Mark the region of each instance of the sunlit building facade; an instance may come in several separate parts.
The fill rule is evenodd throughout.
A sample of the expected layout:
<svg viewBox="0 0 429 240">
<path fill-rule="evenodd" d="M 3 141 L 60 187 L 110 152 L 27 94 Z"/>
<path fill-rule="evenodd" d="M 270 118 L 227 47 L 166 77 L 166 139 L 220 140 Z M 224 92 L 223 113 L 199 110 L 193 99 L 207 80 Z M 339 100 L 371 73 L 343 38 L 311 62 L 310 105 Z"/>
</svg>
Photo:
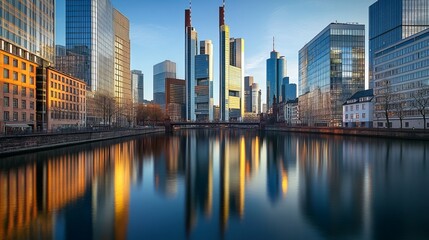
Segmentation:
<svg viewBox="0 0 429 240">
<path fill-rule="evenodd" d="M 159 104 L 163 110 L 164 109 L 165 109 L 166 100 L 166 95 L 165 91 L 166 87 L 166 79 L 169 78 L 176 78 L 176 63 L 169 60 L 166 60 L 162 62 L 155 65 L 154 64 L 153 71 L 153 100 L 155 104 Z"/>
<path fill-rule="evenodd" d="M 374 62 L 376 52 L 400 41 L 406 38 L 429 28 L 429 2 L 424 0 L 379 0 L 369 7 L 369 68 L 370 74 L 369 87 L 374 88 L 374 80 L 373 73 L 375 65 Z"/>
<path fill-rule="evenodd" d="M 423 119 L 428 117 L 427 110 L 429 107 L 429 30 L 424 30 L 375 53 L 374 66 L 374 93 L 375 97 L 374 116 L 374 127 L 387 127 L 400 128 L 402 118 L 402 128 L 425 128 L 429 128 L 428 122 Z M 386 117 L 386 111 L 388 112 L 389 126 Z M 424 117 L 422 113 L 426 113 Z"/>
<path fill-rule="evenodd" d="M 300 116 L 304 124 L 311 126 L 341 126 L 342 122 L 342 104 L 357 91 L 364 90 L 365 80 L 365 26 L 358 24 L 331 23 L 313 39 L 302 48 L 299 52 L 299 106 Z"/>
<path fill-rule="evenodd" d="M 133 103 L 143 103 L 144 101 L 144 74 L 139 70 L 133 70 L 131 71 L 132 77 L 131 75 L 132 85 L 132 95 Z"/>
<path fill-rule="evenodd" d="M 167 115 L 171 121 L 183 121 L 186 117 L 186 105 L 185 107 L 186 101 L 186 92 L 185 88 L 186 84 L 185 80 L 179 79 L 170 78 L 166 78 L 165 81 L 165 110 Z"/>
<path fill-rule="evenodd" d="M 88 67 L 84 73 L 69 73 L 73 76 L 78 77 L 84 80 L 91 91 L 99 91 L 114 96 L 114 83 L 115 37 L 113 15 L 113 8 L 110 0 L 65 0 L 66 18 L 66 46 L 67 50 L 85 57 L 85 63 Z"/>
<path fill-rule="evenodd" d="M 196 83 L 195 90 L 195 115 L 197 121 L 213 121 L 213 56 L 213 43 L 209 40 L 205 40 L 200 42 L 200 54 L 195 56 L 195 79 Z"/>
</svg>

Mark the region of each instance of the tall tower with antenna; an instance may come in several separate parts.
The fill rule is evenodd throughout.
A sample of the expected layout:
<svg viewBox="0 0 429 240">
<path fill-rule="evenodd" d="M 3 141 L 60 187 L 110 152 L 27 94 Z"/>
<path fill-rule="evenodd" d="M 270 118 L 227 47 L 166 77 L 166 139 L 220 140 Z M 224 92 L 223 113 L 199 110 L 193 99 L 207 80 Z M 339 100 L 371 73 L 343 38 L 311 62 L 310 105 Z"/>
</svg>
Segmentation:
<svg viewBox="0 0 429 240">
<path fill-rule="evenodd" d="M 185 9 L 185 70 L 186 92 L 186 120 L 196 121 L 195 108 L 195 88 L 196 84 L 195 73 L 195 57 L 197 54 L 198 45 L 197 32 L 192 25 L 192 20 L 191 16 L 192 10 L 192 4 L 191 0 L 189 2 L 189 9 Z"/>
</svg>

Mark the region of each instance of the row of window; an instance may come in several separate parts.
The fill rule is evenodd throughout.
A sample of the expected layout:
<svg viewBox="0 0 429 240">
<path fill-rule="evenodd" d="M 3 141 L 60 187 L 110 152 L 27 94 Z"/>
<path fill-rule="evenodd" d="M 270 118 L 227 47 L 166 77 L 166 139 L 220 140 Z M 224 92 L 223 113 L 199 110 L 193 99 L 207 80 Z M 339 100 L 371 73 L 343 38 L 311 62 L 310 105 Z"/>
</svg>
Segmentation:
<svg viewBox="0 0 429 240">
<path fill-rule="evenodd" d="M 3 93 L 10 93 L 10 84 L 8 83 L 4 83 L 3 86 Z M 12 91 L 13 95 L 18 95 L 19 90 L 18 92 L 19 87 L 18 85 L 12 84 Z M 27 88 L 25 87 L 21 87 L 21 96 L 26 97 L 27 95 Z M 34 89 L 29 89 L 28 92 L 30 97 L 34 97 Z"/>
<path fill-rule="evenodd" d="M 84 112 L 85 108 L 86 107 L 82 106 L 81 109 L 78 104 L 67 103 L 56 101 L 51 100 L 51 107 L 54 108 L 62 108 L 64 110 L 74 110 L 76 111 L 83 110 Z"/>
<path fill-rule="evenodd" d="M 3 62 L 5 65 L 9 65 L 10 63 L 10 57 L 6 55 L 4 55 L 3 58 Z M 12 60 L 12 66 L 18 69 L 19 63 L 18 59 L 14 58 Z M 27 62 L 21 61 L 20 69 L 23 70 L 27 70 Z M 31 64 L 28 64 L 29 66 L 30 72 L 34 73 L 35 71 L 35 66 Z"/>
<path fill-rule="evenodd" d="M 375 72 L 380 72 L 384 70 L 392 68 L 403 65 L 410 62 L 420 59 L 425 58 L 428 56 L 429 56 L 429 49 L 426 49 L 426 50 L 410 55 L 406 57 L 400 58 L 391 62 L 388 63 L 384 62 L 380 62 L 381 66 L 379 66 L 375 67 Z"/>
<path fill-rule="evenodd" d="M 5 79 L 9 79 L 10 77 L 10 70 L 8 69 L 4 69 L 3 72 L 3 78 Z M 18 72 L 14 71 L 12 73 L 12 79 L 16 81 L 18 81 Z M 27 75 L 25 74 L 21 74 L 21 82 L 23 83 L 27 83 Z M 32 85 L 34 85 L 34 78 L 35 77 L 31 76 L 29 78 L 29 83 Z"/>
<path fill-rule="evenodd" d="M 4 97 L 3 100 L 3 106 L 7 108 L 8 107 L 10 107 L 10 98 L 8 97 Z M 19 108 L 18 104 L 19 100 L 17 98 L 13 98 L 12 101 L 13 105 L 12 103 L 13 108 Z M 21 109 L 27 109 L 27 101 L 25 100 L 21 100 Z M 29 109 L 34 109 L 34 101 L 29 101 Z"/>
<path fill-rule="evenodd" d="M 71 86 L 77 87 L 83 89 L 84 89 L 84 84 L 78 82 L 68 78 L 52 72 L 50 74 L 51 83 L 51 87 L 53 87 L 52 82 L 52 80 L 56 80 Z M 63 86 L 63 90 L 64 92 L 64 88 Z M 55 85 L 56 87 L 56 82 Z"/>
<path fill-rule="evenodd" d="M 353 120 L 355 115 L 355 119 L 360 119 L 360 114 L 352 114 L 348 115 L 350 114 L 345 114 L 345 119 L 348 120 L 350 115 L 350 119 Z M 363 119 L 366 118 L 366 113 L 362 113 L 362 117 Z"/>
<path fill-rule="evenodd" d="M 62 91 L 68 92 L 74 94 L 86 95 L 85 94 L 85 92 L 86 91 L 77 89 L 79 86 L 76 88 L 65 85 L 51 81 L 51 85 L 50 83 L 51 88 Z"/>
<path fill-rule="evenodd" d="M 64 120 L 77 120 L 84 119 L 84 114 L 80 113 L 74 113 L 59 111 L 52 111 L 51 114 L 51 119 Z"/>
<path fill-rule="evenodd" d="M 3 116 L 4 121 L 20 121 L 18 118 L 19 115 L 18 112 L 13 112 L 12 119 L 9 111 L 4 111 Z M 21 115 L 21 121 L 26 122 L 28 120 L 27 118 L 27 114 L 26 112 L 22 112 Z M 34 115 L 32 112 L 29 117 L 29 122 L 30 121 L 34 121 Z"/>
<path fill-rule="evenodd" d="M 51 91 L 50 93 L 50 97 L 56 99 L 54 98 L 67 101 L 71 101 L 79 103 L 80 102 L 84 103 L 85 102 L 84 98 L 80 98 L 79 96 L 73 96 L 68 94 L 60 93 L 62 92 Z"/>
<path fill-rule="evenodd" d="M 354 111 L 355 108 L 357 112 L 358 111 L 360 110 L 360 105 L 351 105 L 350 107 L 350 111 Z M 361 104 L 362 108 L 362 110 L 366 110 L 366 104 Z M 345 106 L 345 111 L 348 112 L 349 108 L 349 106 Z"/>
<path fill-rule="evenodd" d="M 375 75 L 375 79 L 382 79 L 408 72 L 424 68 L 427 68 L 429 65 L 429 59 L 421 61 L 411 64 L 407 65 L 393 69 L 392 70 L 381 73 Z"/>
</svg>

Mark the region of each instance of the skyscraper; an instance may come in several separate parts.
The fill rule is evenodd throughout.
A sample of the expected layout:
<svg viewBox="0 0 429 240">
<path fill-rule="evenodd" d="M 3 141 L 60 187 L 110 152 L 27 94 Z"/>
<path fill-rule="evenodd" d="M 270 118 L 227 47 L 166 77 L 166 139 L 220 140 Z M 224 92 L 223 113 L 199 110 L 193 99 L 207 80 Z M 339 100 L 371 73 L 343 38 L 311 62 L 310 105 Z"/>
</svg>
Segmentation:
<svg viewBox="0 0 429 240">
<path fill-rule="evenodd" d="M 195 57 L 197 54 L 198 43 L 197 37 L 197 33 L 195 29 L 192 25 L 191 18 L 191 7 L 185 10 L 185 70 L 186 92 L 186 119 L 194 121 L 196 120 L 195 109 L 195 96 L 196 98 L 195 91 L 196 82 L 195 75 Z"/>
<path fill-rule="evenodd" d="M 114 96 L 114 55 L 115 51 L 114 42 L 115 37 L 113 19 L 113 9 L 110 0 L 66 0 L 66 46 L 69 51 L 81 55 L 85 57 L 85 65 L 89 66 L 84 70 L 83 77 L 71 72 L 71 76 L 82 77 L 87 84 L 90 90 L 95 91 L 99 91 Z"/>
<path fill-rule="evenodd" d="M 282 101 L 282 90 L 283 78 L 287 75 L 286 70 L 286 61 L 284 57 L 279 55 L 279 54 L 274 48 L 274 43 L 273 45 L 273 50 L 270 55 L 270 58 L 266 60 L 267 72 L 267 84 L 266 82 L 267 90 L 267 98 L 266 100 L 268 109 L 271 109 L 273 106 L 273 100 L 275 96 L 277 103 Z"/>
<path fill-rule="evenodd" d="M 131 104 L 132 100 L 131 71 L 130 68 L 130 39 L 129 34 L 130 30 L 129 25 L 129 20 L 122 14 L 118 10 L 114 9 L 113 13 L 115 41 L 114 82 L 114 96 L 118 105 L 121 110 L 124 104 Z"/>
<path fill-rule="evenodd" d="M 374 87 L 373 73 L 375 53 L 380 50 L 398 42 L 410 36 L 429 28 L 429 2 L 425 0 L 379 0 L 369 7 L 369 67 L 370 75 L 369 84 L 370 88 Z"/>
<path fill-rule="evenodd" d="M 327 27 L 308 43 L 299 51 L 299 102 L 300 116 L 304 124 L 319 126 L 340 126 L 342 122 L 342 104 L 356 92 L 364 89 L 365 79 L 365 25 L 353 24 L 331 23 Z"/>
<path fill-rule="evenodd" d="M 260 107 L 261 103 L 261 89 L 260 91 L 259 86 L 257 83 L 253 83 L 251 86 L 251 100 L 252 98 L 251 105 L 251 112 L 259 114 L 261 111 Z"/>
<path fill-rule="evenodd" d="M 153 97 L 154 103 L 161 105 L 161 109 L 165 109 L 166 105 L 165 98 L 166 100 L 165 89 L 165 84 L 166 78 L 171 78 L 175 79 L 176 77 L 176 63 L 169 60 L 166 60 L 162 62 L 155 65 L 154 64 L 153 71 Z"/>
<path fill-rule="evenodd" d="M 253 76 L 246 76 L 244 79 L 244 95 L 245 105 L 244 103 L 245 108 L 245 112 L 252 112 L 252 102 L 253 98 L 252 95 L 253 91 L 252 86 L 254 82 L 254 80 Z"/>
<path fill-rule="evenodd" d="M 284 77 L 283 80 L 281 93 L 282 98 L 282 102 L 286 102 L 289 100 L 295 100 L 296 98 L 297 85 L 295 84 L 291 84 L 289 80 L 289 77 Z"/>
<path fill-rule="evenodd" d="M 200 54 L 195 56 L 195 77 L 196 83 L 195 90 L 195 110 L 196 120 L 201 121 L 213 121 L 213 46 L 211 40 L 200 41 Z"/>
<path fill-rule="evenodd" d="M 185 103 L 186 93 L 185 89 L 186 83 L 185 85 L 185 80 L 180 79 L 166 78 L 165 81 L 165 104 L 166 108 L 165 109 L 167 116 L 173 121 L 180 121 L 184 120 L 186 108 Z"/>
<path fill-rule="evenodd" d="M 238 38 L 230 38 L 229 27 L 225 22 L 225 4 L 219 8 L 220 54 L 220 61 L 219 65 L 220 71 L 220 109 L 221 121 L 238 120 L 244 115 L 244 86 L 243 82 L 244 72 L 244 39 Z"/>
<path fill-rule="evenodd" d="M 139 70 L 132 70 L 131 72 L 132 78 L 131 76 L 132 83 L 133 99 L 133 103 L 143 103 L 144 99 L 144 74 Z"/>
</svg>

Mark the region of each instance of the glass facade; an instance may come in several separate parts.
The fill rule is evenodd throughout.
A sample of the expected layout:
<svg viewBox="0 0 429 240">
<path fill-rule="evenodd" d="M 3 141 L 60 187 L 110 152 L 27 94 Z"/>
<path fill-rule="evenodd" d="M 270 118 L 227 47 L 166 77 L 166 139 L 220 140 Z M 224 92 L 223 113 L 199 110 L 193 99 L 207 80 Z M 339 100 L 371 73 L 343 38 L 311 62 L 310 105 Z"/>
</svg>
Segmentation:
<svg viewBox="0 0 429 240">
<path fill-rule="evenodd" d="M 197 121 L 213 121 L 213 46 L 210 40 L 200 41 L 200 54 L 195 57 L 195 76 L 196 80 L 195 93 L 195 113 Z"/>
<path fill-rule="evenodd" d="M 373 79 L 374 56 L 376 52 L 400 41 L 410 36 L 429 28 L 429 2 L 426 0 L 379 0 L 369 7 L 369 59 L 370 81 L 370 88 L 374 88 Z"/>
<path fill-rule="evenodd" d="M 254 80 L 253 76 L 246 76 L 244 79 L 244 89 L 245 107 L 245 112 L 252 112 L 252 99 L 253 101 L 252 94 L 252 86 L 254 82 Z"/>
<path fill-rule="evenodd" d="M 196 104 L 195 100 L 196 96 L 195 89 L 196 85 L 195 70 L 196 64 L 195 64 L 198 46 L 198 42 L 197 31 L 192 27 L 191 22 L 191 9 L 187 9 L 185 12 L 185 70 L 186 92 L 186 120 L 196 121 Z"/>
<path fill-rule="evenodd" d="M 133 99 L 133 103 L 143 103 L 144 101 L 144 74 L 139 70 L 133 70 L 132 73 L 132 83 Z"/>
<path fill-rule="evenodd" d="M 404 126 L 408 126 L 408 128 L 424 128 L 424 123 L 423 118 L 419 110 L 424 104 L 419 107 L 418 101 L 423 103 L 429 99 L 429 29 L 412 36 L 375 53 L 374 66 L 374 93 L 375 97 L 374 118 L 374 126 L 387 127 L 387 121 L 385 113 L 387 107 L 389 114 L 390 122 L 393 128 L 400 128 L 400 117 L 403 118 Z M 429 107 L 427 103 L 425 108 Z"/>
<path fill-rule="evenodd" d="M 166 112 L 172 121 L 181 121 L 185 119 L 186 115 L 185 113 L 186 109 L 185 102 L 186 104 L 186 92 L 185 87 L 186 85 L 185 80 L 170 78 L 166 78 L 165 81 L 166 108 Z"/>
<path fill-rule="evenodd" d="M 154 65 L 153 70 L 154 75 L 153 78 L 153 99 L 155 104 L 157 104 L 161 105 L 162 109 L 165 109 L 166 105 L 165 84 L 165 79 L 168 78 L 176 78 L 176 63 L 175 63 L 171 61 L 167 60 L 158 64 Z"/>
<path fill-rule="evenodd" d="M 32 0 L 23 0 L 19 1 L 15 0 L 1 0 L 0 9 L 0 37 L 21 48 L 22 48 L 51 63 L 54 63 L 55 43 L 54 44 L 55 36 L 54 25 L 55 15 L 55 0 L 40 0 L 36 1 Z"/>
<path fill-rule="evenodd" d="M 351 24 L 332 23 L 327 27 L 305 46 L 299 52 L 299 104 L 301 121 L 305 124 L 312 126 L 340 126 L 342 121 L 342 104 L 356 92 L 364 89 L 365 81 L 365 25 Z"/>
<path fill-rule="evenodd" d="M 279 56 L 279 53 L 273 50 L 270 55 L 270 58 L 266 60 L 267 72 L 267 97 L 266 101 L 269 109 L 272 109 L 273 103 L 274 95 L 278 102 L 282 102 L 282 89 L 283 79 L 286 75 L 286 70 L 285 66 L 286 60 L 282 57 Z"/>
<path fill-rule="evenodd" d="M 115 51 L 114 40 L 113 9 L 110 0 L 66 0 L 66 46 L 68 51 L 81 55 L 85 57 L 85 65 L 88 66 L 84 71 L 82 79 L 86 82 L 91 91 L 100 91 L 114 96 L 114 55 Z M 77 77 L 78 74 L 71 74 Z"/>
</svg>

